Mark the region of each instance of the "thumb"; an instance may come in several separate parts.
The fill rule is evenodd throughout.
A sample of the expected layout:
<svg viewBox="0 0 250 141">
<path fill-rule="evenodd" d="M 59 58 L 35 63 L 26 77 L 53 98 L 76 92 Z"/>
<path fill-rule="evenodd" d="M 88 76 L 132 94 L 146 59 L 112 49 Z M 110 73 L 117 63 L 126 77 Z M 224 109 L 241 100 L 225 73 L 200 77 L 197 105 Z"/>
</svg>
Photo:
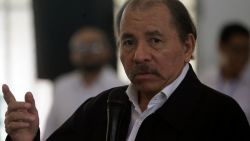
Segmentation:
<svg viewBox="0 0 250 141">
<path fill-rule="evenodd" d="M 32 104 L 31 105 L 31 109 L 30 107 L 29 112 L 33 113 L 37 112 L 36 106 L 35 105 L 35 101 L 33 96 L 31 92 L 27 92 L 25 95 L 25 102 Z"/>
</svg>

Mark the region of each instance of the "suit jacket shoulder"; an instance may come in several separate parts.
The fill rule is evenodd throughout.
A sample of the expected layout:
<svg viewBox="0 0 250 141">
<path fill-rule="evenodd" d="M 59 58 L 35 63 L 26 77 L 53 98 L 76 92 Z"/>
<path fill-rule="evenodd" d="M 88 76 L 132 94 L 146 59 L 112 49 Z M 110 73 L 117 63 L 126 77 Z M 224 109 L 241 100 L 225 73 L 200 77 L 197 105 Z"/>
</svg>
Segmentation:
<svg viewBox="0 0 250 141">
<path fill-rule="evenodd" d="M 96 96 L 89 99 L 81 105 L 71 117 L 58 129 L 46 140 L 51 141 L 58 141 L 81 140 L 105 141 L 107 124 L 107 101 L 109 93 L 115 90 L 121 92 L 117 94 L 123 94 L 121 93 L 126 91 L 127 86 L 123 86 L 119 87 L 116 87 L 105 91 Z"/>
<path fill-rule="evenodd" d="M 207 141 L 227 140 L 231 141 L 236 140 L 249 141 L 250 129 L 247 120 L 243 112 L 237 103 L 233 99 L 210 88 L 204 85 L 200 82 L 191 68 L 184 79 L 178 87 L 169 98 L 163 106 L 154 113 L 146 118 L 143 122 L 137 135 L 136 141 L 143 141 L 160 140 L 166 138 L 169 140 L 174 141 L 178 140 Z"/>
</svg>

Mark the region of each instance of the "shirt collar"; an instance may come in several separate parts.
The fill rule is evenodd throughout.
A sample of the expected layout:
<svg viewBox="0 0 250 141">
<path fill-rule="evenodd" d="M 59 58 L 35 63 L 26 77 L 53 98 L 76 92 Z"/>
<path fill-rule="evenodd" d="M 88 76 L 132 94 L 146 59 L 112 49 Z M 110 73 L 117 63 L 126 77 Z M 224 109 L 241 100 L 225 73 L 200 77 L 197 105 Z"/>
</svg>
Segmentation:
<svg viewBox="0 0 250 141">
<path fill-rule="evenodd" d="M 168 99 L 170 96 L 174 91 L 180 84 L 185 77 L 188 71 L 189 67 L 189 66 L 190 65 L 186 64 L 183 69 L 181 73 L 177 78 L 178 79 L 176 79 L 171 83 L 165 87 L 162 91 L 162 93 L 164 93 L 167 97 Z"/>
<path fill-rule="evenodd" d="M 159 93 L 154 96 L 157 96 L 163 94 L 166 96 L 166 101 L 174 91 L 180 84 L 185 77 L 188 71 L 189 67 L 189 65 L 187 64 L 185 64 L 184 68 L 183 68 L 181 73 L 173 82 L 168 85 Z M 136 109 L 139 108 L 139 107 L 137 92 L 133 84 L 131 83 L 130 83 L 126 91 L 126 92 L 128 96 L 130 101 L 132 102 Z M 153 96 L 152 100 L 154 98 Z"/>
</svg>

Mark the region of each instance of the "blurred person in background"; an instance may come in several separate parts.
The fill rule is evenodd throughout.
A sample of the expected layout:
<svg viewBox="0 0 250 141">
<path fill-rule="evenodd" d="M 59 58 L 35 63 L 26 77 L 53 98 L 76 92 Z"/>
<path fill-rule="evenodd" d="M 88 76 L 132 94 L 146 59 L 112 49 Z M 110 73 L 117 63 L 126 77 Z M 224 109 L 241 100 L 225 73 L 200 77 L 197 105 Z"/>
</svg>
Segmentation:
<svg viewBox="0 0 250 141">
<path fill-rule="evenodd" d="M 219 43 L 218 47 L 219 55 L 219 65 L 217 69 L 209 69 L 208 71 L 201 75 L 201 80 L 206 84 L 215 89 L 232 97 L 239 103 L 241 107 L 244 111 L 250 123 L 250 80 L 249 65 L 250 37 L 249 30 L 241 24 L 237 23 L 230 23 L 225 26 L 222 30 L 219 37 Z"/>
<path fill-rule="evenodd" d="M 63 75 L 58 78 L 55 82 L 55 88 L 53 97 L 52 106 L 51 110 L 48 116 L 45 132 L 44 138 L 47 138 L 56 129 L 69 118 L 80 105 L 86 100 L 91 97 L 95 96 L 102 91 L 109 88 L 122 85 L 122 82 L 117 79 L 116 72 L 107 64 L 111 56 L 111 48 L 106 37 L 104 32 L 99 29 L 95 27 L 83 27 L 75 33 L 72 37 L 69 44 L 70 48 L 70 59 L 72 63 L 76 69 L 72 72 Z"/>
</svg>

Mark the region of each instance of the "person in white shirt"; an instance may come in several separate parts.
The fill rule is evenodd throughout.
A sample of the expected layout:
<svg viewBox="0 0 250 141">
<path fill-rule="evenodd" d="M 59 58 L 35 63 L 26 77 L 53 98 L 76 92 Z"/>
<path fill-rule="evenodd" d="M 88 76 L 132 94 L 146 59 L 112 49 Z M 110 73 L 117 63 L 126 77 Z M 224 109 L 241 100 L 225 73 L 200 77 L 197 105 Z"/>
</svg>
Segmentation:
<svg viewBox="0 0 250 141">
<path fill-rule="evenodd" d="M 81 105 L 73 115 L 58 129 L 46 140 L 49 141 L 137 141 L 226 141 L 250 141 L 249 134 L 250 128 L 244 113 L 237 103 L 233 99 L 210 88 L 202 84 L 198 79 L 189 63 L 195 48 L 196 34 L 196 29 L 186 8 L 179 0 L 130 0 L 122 11 L 117 23 L 118 46 L 120 50 L 120 58 L 126 73 L 131 82 L 129 85 L 109 89 L 104 91 L 95 97 L 91 98 Z M 8 103 L 8 107 L 5 124 L 8 135 L 6 140 L 21 141 L 39 141 L 39 119 L 38 112 L 35 107 L 35 101 L 31 93 L 27 93 L 25 102 L 17 102 L 7 85 L 3 85 L 2 89 L 6 103 Z"/>
<path fill-rule="evenodd" d="M 201 74 L 200 78 L 204 83 L 213 88 L 234 98 L 239 104 L 244 111 L 250 123 L 250 64 L 249 60 L 250 52 L 250 34 L 248 29 L 239 23 L 229 23 L 223 27 L 219 36 L 219 43 L 218 48 L 220 61 L 219 59 L 219 66 L 216 68 L 212 67 Z"/>
<path fill-rule="evenodd" d="M 69 44 L 70 50 L 70 58 L 76 70 L 62 75 L 56 79 L 55 84 L 52 104 L 50 112 L 48 115 L 45 131 L 43 138 L 45 139 L 66 121 L 84 101 L 91 97 L 93 97 L 104 90 L 117 86 L 124 85 L 118 78 L 115 71 L 111 67 L 107 65 L 110 58 L 111 50 L 104 32 L 96 27 L 83 27 L 77 31 L 72 37 Z"/>
</svg>

